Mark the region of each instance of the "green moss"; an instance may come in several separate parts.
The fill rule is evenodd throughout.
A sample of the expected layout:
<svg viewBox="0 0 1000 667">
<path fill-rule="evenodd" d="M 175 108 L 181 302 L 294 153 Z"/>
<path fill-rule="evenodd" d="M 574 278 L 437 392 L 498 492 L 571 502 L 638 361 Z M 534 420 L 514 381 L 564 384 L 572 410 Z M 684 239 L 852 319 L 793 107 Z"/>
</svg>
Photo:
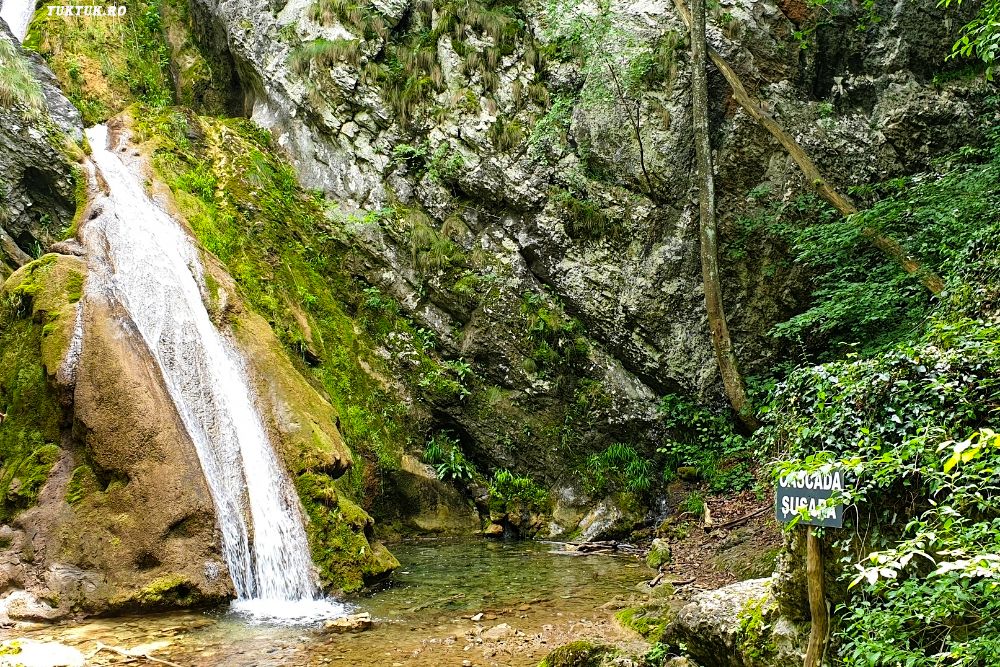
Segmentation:
<svg viewBox="0 0 1000 667">
<path fill-rule="evenodd" d="M 109 601 L 110 608 L 121 611 L 140 608 L 152 610 L 170 608 L 191 607 L 216 601 L 206 599 L 199 593 L 196 585 L 179 575 L 170 575 L 155 579 L 138 591 L 132 591 Z"/>
<path fill-rule="evenodd" d="M 296 486 L 309 519 L 307 533 L 324 588 L 354 592 L 387 576 L 399 563 L 382 545 L 374 542 L 371 517 L 358 506 L 337 492 L 332 479 L 325 475 L 305 472 L 296 479 Z"/>
<path fill-rule="evenodd" d="M 661 641 L 665 630 L 673 618 L 673 613 L 669 608 L 651 605 L 626 608 L 619 611 L 615 614 L 615 618 L 621 625 L 638 633 L 653 644 Z"/>
<path fill-rule="evenodd" d="M 73 271 L 68 276 L 65 283 L 65 291 L 67 299 L 70 303 L 77 303 L 82 297 L 82 292 L 84 280 L 83 274 Z"/>
<path fill-rule="evenodd" d="M 739 643 L 740 652 L 746 661 L 753 664 L 764 661 L 777 653 L 777 647 L 770 632 L 770 618 L 775 610 L 774 603 L 767 596 L 749 600 L 738 617 L 740 626 Z"/>
<path fill-rule="evenodd" d="M 66 494 L 66 501 L 71 505 L 76 504 L 89 494 L 100 490 L 100 485 L 92 469 L 85 464 L 74 469 L 67 487 Z"/>
<path fill-rule="evenodd" d="M 7 521 L 18 512 L 34 504 L 38 494 L 53 465 L 58 459 L 63 413 L 54 391 L 48 383 L 42 348 L 45 325 L 41 323 L 44 314 L 35 310 L 47 297 L 46 278 L 55 258 L 48 256 L 25 267 L 9 279 L 0 292 L 0 411 L 8 415 L 0 428 L 0 521 Z"/>
<path fill-rule="evenodd" d="M 63 237 L 67 239 L 75 237 L 79 229 L 79 226 L 86 211 L 89 200 L 89 195 L 87 179 L 82 168 L 78 165 L 73 165 L 72 170 L 74 185 L 75 212 L 71 222 L 64 232 Z M 86 142 L 86 136 L 83 141 Z"/>
<path fill-rule="evenodd" d="M 540 662 L 538 667 L 600 667 L 603 658 L 612 651 L 609 647 L 584 640 L 578 640 L 557 648 Z"/>
</svg>

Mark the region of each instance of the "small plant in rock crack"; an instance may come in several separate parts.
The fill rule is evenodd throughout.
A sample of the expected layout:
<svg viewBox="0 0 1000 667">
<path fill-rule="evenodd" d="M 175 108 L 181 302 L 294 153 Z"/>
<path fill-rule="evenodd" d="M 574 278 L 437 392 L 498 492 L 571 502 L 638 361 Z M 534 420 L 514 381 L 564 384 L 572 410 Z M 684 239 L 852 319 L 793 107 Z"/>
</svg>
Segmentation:
<svg viewBox="0 0 1000 667">
<path fill-rule="evenodd" d="M 471 480 L 475 472 L 473 465 L 467 460 L 461 451 L 459 441 L 445 432 L 440 432 L 431 437 L 425 445 L 424 454 L 424 460 L 434 466 L 438 478 L 444 480 Z"/>
</svg>

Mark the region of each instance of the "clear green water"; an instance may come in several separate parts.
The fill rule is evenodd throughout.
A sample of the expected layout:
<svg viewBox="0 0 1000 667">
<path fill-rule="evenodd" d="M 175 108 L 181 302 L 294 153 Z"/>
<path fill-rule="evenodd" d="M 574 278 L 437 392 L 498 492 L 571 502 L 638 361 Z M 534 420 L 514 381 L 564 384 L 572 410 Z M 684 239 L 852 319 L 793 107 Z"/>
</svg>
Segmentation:
<svg viewBox="0 0 1000 667">
<path fill-rule="evenodd" d="M 253 625 L 224 610 L 153 615 L 115 619 L 98 619 L 79 624 L 66 624 L 25 633 L 34 640 L 58 640 L 89 652 L 100 642 L 125 648 L 149 644 L 153 655 L 185 666 L 376 665 L 415 667 L 446 665 L 532 665 L 558 644 L 576 637 L 619 633 L 600 606 L 615 597 L 634 594 L 634 586 L 654 573 L 636 559 L 601 556 L 578 556 L 555 553 L 561 545 L 537 542 L 504 542 L 469 539 L 412 541 L 390 547 L 402 564 L 389 587 L 351 602 L 354 612 L 368 612 L 379 621 L 373 630 L 355 634 L 331 634 L 320 628 Z M 481 641 L 478 634 L 504 622 L 523 634 L 497 642 Z M 122 657 L 100 652 L 92 664 L 118 664 Z M 478 622 L 469 618 L 482 612 Z"/>
</svg>

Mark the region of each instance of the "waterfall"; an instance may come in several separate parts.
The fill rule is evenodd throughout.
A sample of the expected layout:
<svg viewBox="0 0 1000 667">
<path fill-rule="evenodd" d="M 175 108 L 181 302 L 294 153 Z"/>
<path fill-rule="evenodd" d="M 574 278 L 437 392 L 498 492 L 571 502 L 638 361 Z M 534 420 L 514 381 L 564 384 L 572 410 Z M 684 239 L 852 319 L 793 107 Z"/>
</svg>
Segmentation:
<svg viewBox="0 0 1000 667">
<path fill-rule="evenodd" d="M 35 3 L 31 0 L 0 0 L 0 16 L 8 25 L 11 31 L 18 42 L 23 42 L 35 9 Z"/>
<path fill-rule="evenodd" d="M 203 301 L 203 272 L 198 249 L 181 226 L 151 200 L 130 168 L 108 147 L 108 128 L 98 125 L 85 131 L 92 148 L 92 159 L 107 184 L 109 194 L 99 197 L 95 207 L 99 214 L 83 226 L 82 240 L 88 251 L 87 295 L 96 294 L 121 308 L 128 316 L 122 326 L 138 334 L 155 360 L 181 419 L 195 447 L 217 511 L 225 557 L 238 597 L 234 607 L 251 615 L 304 620 L 343 615 L 343 606 L 320 598 L 297 500 L 270 443 L 254 399 L 244 361 L 238 350 L 212 323 Z"/>
</svg>

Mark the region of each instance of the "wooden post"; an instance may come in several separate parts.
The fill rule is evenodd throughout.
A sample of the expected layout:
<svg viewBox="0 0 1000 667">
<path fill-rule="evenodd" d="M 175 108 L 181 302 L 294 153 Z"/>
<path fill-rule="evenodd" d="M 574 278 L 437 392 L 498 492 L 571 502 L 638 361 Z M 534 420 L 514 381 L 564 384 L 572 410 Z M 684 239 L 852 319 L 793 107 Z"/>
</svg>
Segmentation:
<svg viewBox="0 0 1000 667">
<path fill-rule="evenodd" d="M 806 570 L 808 595 L 811 618 L 811 626 L 810 635 L 804 662 L 804 667 L 820 667 L 822 662 L 829 628 L 829 620 L 824 588 L 824 575 L 823 558 L 820 541 L 814 536 L 813 526 L 807 526 L 806 539 L 807 554 L 806 559 Z"/>
</svg>

